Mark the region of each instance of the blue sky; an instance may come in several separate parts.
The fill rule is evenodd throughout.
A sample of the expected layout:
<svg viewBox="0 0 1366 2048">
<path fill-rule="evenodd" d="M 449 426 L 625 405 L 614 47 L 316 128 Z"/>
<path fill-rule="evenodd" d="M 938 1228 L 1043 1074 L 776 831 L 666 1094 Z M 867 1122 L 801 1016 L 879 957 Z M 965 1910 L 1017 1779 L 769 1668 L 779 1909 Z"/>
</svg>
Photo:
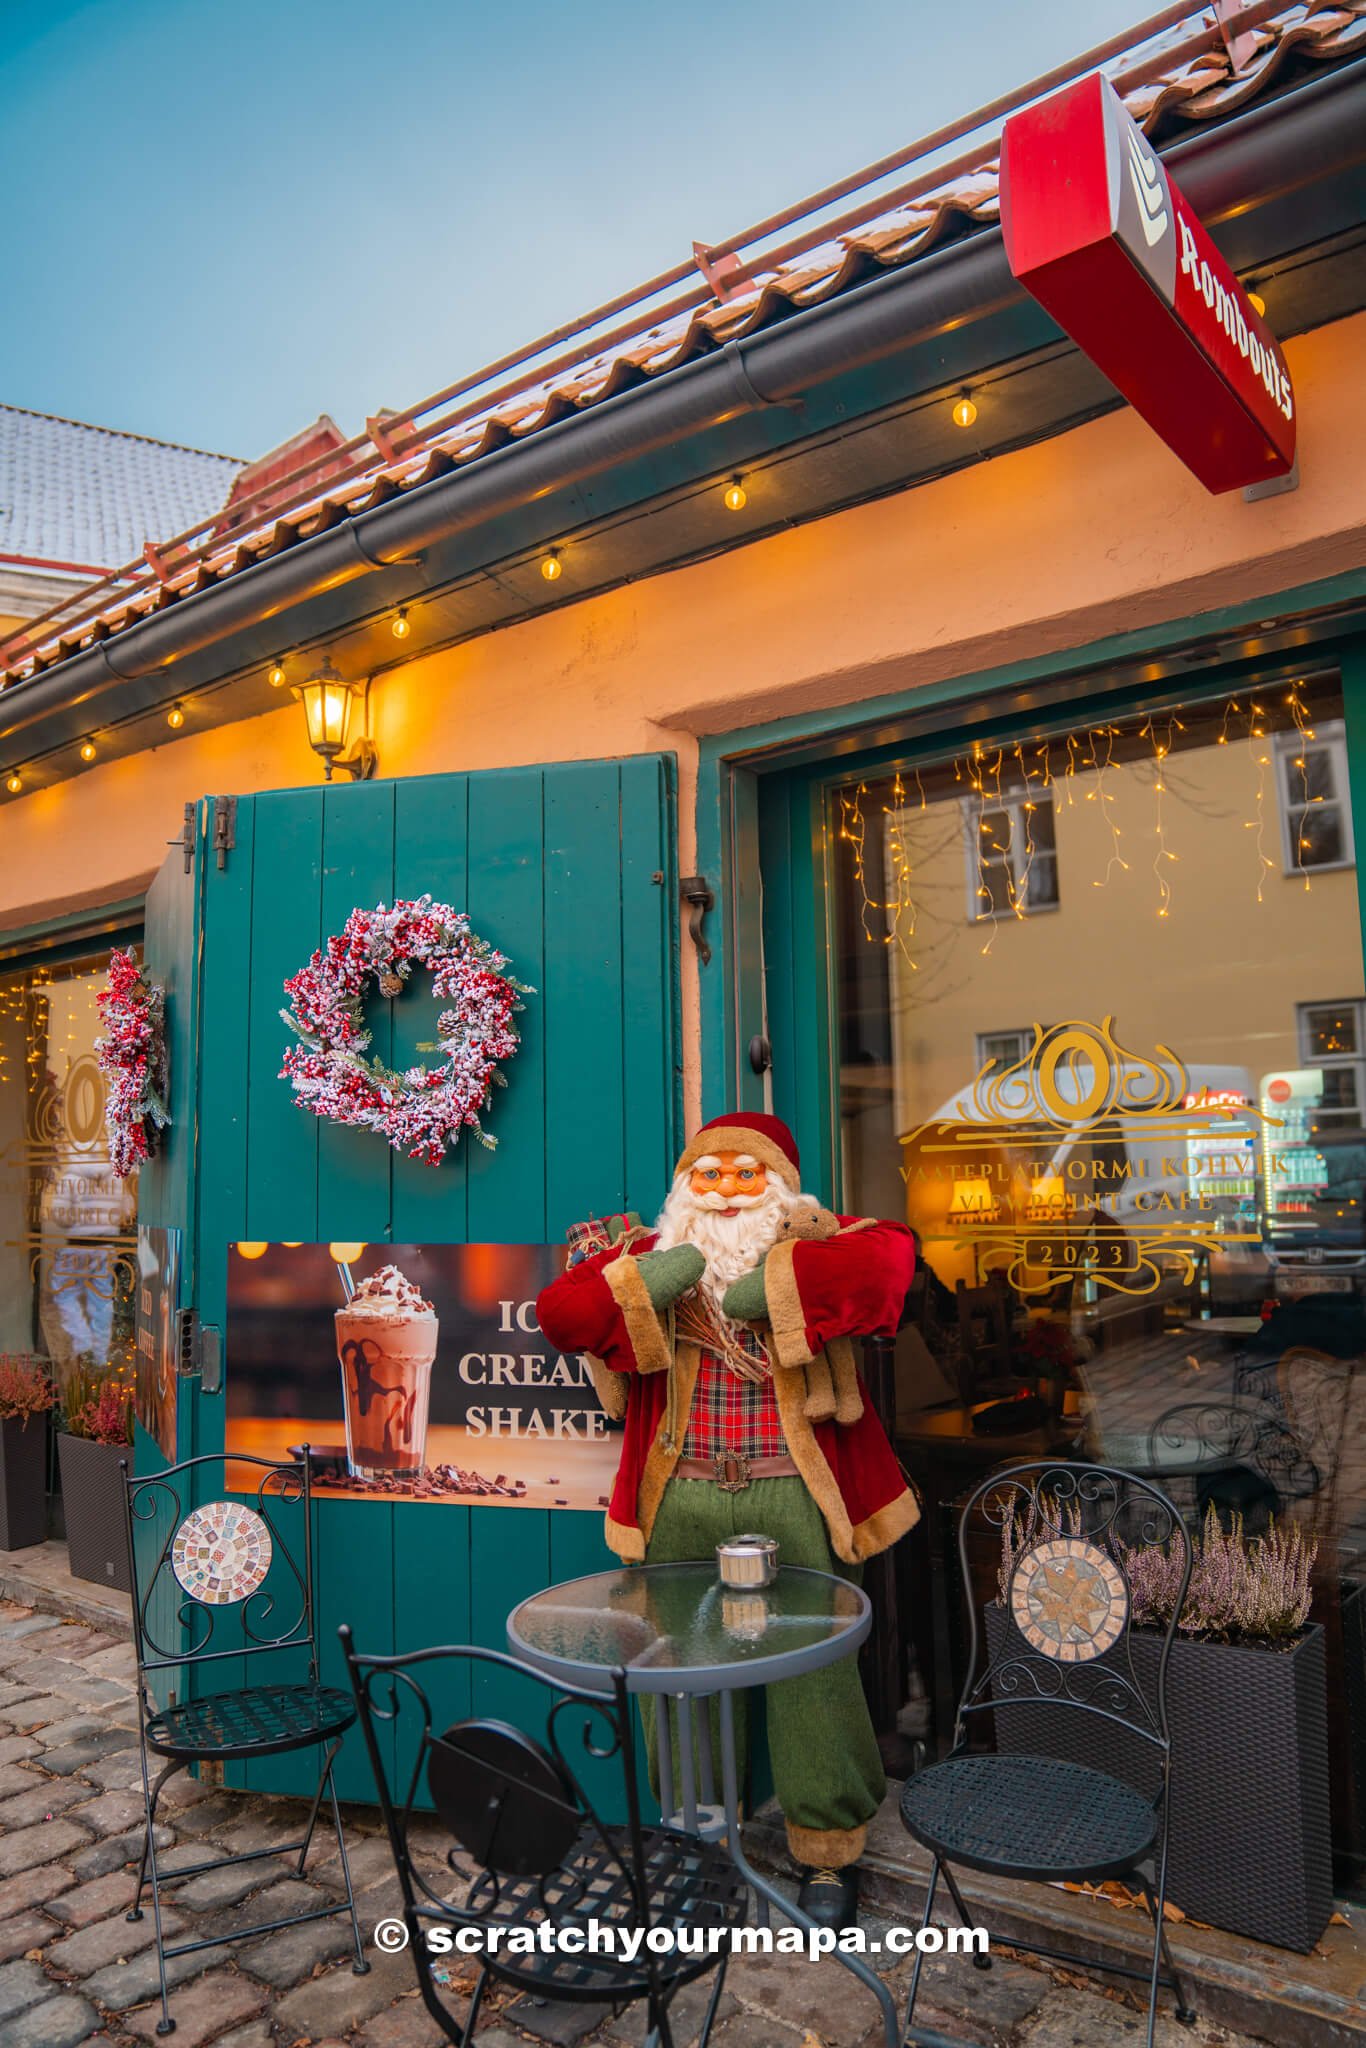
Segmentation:
<svg viewBox="0 0 1366 2048">
<path fill-rule="evenodd" d="M 648 0 L 483 0 L 1 0 L 0 17 L 0 263 L 7 288 L 0 337 L 0 400 L 251 457 L 329 410 L 349 433 L 382 405 L 401 406 L 687 255 L 693 239 L 716 240 L 1127 26 L 1144 11 L 1130 0 L 910 0 L 695 0 L 686 8 Z"/>
</svg>

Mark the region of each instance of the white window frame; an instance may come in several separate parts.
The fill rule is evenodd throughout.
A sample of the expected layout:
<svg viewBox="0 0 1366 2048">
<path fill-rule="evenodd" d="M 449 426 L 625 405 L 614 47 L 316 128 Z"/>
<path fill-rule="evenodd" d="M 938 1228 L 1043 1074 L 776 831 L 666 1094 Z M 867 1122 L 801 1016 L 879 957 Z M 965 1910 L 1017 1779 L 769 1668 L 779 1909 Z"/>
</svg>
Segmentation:
<svg viewBox="0 0 1366 2048">
<path fill-rule="evenodd" d="M 1344 722 L 1337 718 L 1314 726 L 1314 739 L 1305 741 L 1300 732 L 1293 730 L 1275 734 L 1273 751 L 1282 846 L 1283 873 L 1288 877 L 1346 870 L 1355 867 L 1354 837 Z M 1338 811 L 1344 852 L 1338 860 L 1300 864 L 1290 814 L 1295 805 L 1294 789 L 1295 763 L 1303 745 L 1326 751 L 1331 759 L 1334 791 L 1331 801 Z"/>
<path fill-rule="evenodd" d="M 1026 902 L 1019 907 L 1025 916 L 1053 913 L 1061 909 L 1061 882 L 1056 832 L 1057 813 L 1051 789 L 1027 792 L 1022 789 L 1006 789 L 998 796 L 993 792 L 961 799 L 966 861 L 966 887 L 969 922 L 992 922 L 1004 915 L 1014 915 L 1010 905 L 994 904 L 984 909 L 981 894 L 981 822 L 984 812 L 998 809 L 1010 813 L 1012 870 L 1017 890 L 1024 871 L 1025 845 L 1024 806 L 1028 800 L 1038 810 L 1047 805 L 1053 822 L 1053 846 L 1047 851 L 1053 862 L 1055 894 L 1051 902 Z"/>
<path fill-rule="evenodd" d="M 1332 1120 L 1327 1126 L 1328 1130 L 1349 1130 L 1366 1128 L 1366 999 L 1356 998 L 1339 1002 L 1320 1000 L 1297 1003 L 1296 1008 L 1298 1045 L 1302 1066 L 1307 1069 L 1330 1070 L 1349 1068 L 1355 1070 L 1357 1120 L 1355 1124 L 1340 1119 L 1339 1113 L 1331 1109 L 1326 1112 Z M 1356 1053 L 1342 1055 L 1315 1055 L 1312 1051 L 1310 1013 L 1327 1009 L 1351 1012 L 1354 1020 Z"/>
<path fill-rule="evenodd" d="M 998 1061 L 998 1071 L 1005 1071 L 1017 1064 L 1028 1054 L 1034 1042 L 1034 1030 L 1032 1026 L 1009 1028 L 974 1033 L 976 1058 L 975 1073 L 981 1074 L 989 1059 L 996 1057 L 988 1049 L 988 1041 L 1012 1038 L 1018 1042 L 1018 1050 L 1012 1058 L 1002 1062 Z"/>
</svg>

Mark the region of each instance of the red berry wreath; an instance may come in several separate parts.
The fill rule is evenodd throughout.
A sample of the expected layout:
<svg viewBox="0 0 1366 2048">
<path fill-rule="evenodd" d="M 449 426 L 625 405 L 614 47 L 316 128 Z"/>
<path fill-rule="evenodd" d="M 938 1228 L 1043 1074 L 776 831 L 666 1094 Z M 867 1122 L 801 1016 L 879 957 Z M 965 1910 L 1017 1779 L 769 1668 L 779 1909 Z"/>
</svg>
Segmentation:
<svg viewBox="0 0 1366 2048">
<path fill-rule="evenodd" d="M 519 996 L 534 992 L 507 974 L 508 960 L 470 930 L 468 915 L 425 896 L 369 911 L 357 909 L 306 966 L 284 984 L 293 1007 L 280 1013 L 302 1043 L 286 1051 L 280 1077 L 289 1079 L 299 1104 L 332 1121 L 382 1133 L 393 1148 L 435 1166 L 467 1127 L 488 1148 L 495 1143 L 478 1121 L 495 1085 L 504 1084 L 497 1063 L 511 1057 L 519 1042 L 512 1016 L 523 1008 Z M 439 1065 L 396 1071 L 365 1055 L 372 1039 L 364 1020 L 364 1003 L 372 980 L 385 998 L 399 996 L 415 963 L 431 971 L 435 996 L 451 1002 L 438 1019 Z"/>
<path fill-rule="evenodd" d="M 168 1063 L 164 1031 L 165 990 L 147 979 L 133 952 L 116 950 L 110 956 L 108 985 L 96 997 L 105 1032 L 94 1044 L 98 1063 L 106 1081 L 106 1116 L 113 1173 L 125 1180 L 154 1153 L 158 1134 L 170 1121 L 167 1105 Z"/>
</svg>

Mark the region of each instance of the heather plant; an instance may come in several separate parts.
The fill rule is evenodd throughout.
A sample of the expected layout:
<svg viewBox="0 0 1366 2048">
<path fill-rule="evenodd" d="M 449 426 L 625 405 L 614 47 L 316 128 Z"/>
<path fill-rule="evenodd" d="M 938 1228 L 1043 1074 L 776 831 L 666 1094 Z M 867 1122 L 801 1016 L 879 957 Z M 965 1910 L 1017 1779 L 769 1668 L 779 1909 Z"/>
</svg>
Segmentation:
<svg viewBox="0 0 1366 2048">
<path fill-rule="evenodd" d="M 19 1420 L 25 1429 L 32 1418 L 48 1411 L 56 1404 L 56 1393 L 46 1360 L 27 1354 L 0 1353 L 0 1420 Z"/>
<path fill-rule="evenodd" d="M 90 1367 L 82 1365 L 72 1369 L 67 1379 L 63 1397 L 65 1428 L 69 1435 L 108 1445 L 129 1445 L 133 1438 L 133 1396 L 125 1365 Z"/>
<path fill-rule="evenodd" d="M 1081 1528 L 1080 1506 L 1075 1500 L 1064 1505 L 1051 1495 L 1041 1492 L 1029 1493 L 1027 1507 L 1005 1512 L 1009 1495 L 1003 1493 L 994 1503 L 1001 1512 L 1001 1550 L 998 1571 L 998 1594 L 1001 1605 L 1008 1605 L 1010 1584 L 1018 1561 L 1039 1542 L 1060 1534 L 1079 1535 Z"/>
<path fill-rule="evenodd" d="M 1306 1542 L 1298 1525 L 1281 1526 L 1273 1520 L 1264 1534 L 1247 1539 L 1241 1516 L 1235 1515 L 1226 1529 L 1212 1503 L 1199 1536 L 1193 1540 L 1190 1583 L 1177 1627 L 1182 1634 L 1206 1640 L 1278 1643 L 1291 1642 L 1306 1625 L 1312 1597 L 1312 1572 L 1318 1544 Z M 1136 1626 L 1168 1627 L 1179 1593 L 1182 1565 L 1181 1553 L 1163 1545 L 1129 1549 L 1118 1542 L 1116 1547 L 1129 1584 L 1132 1620 Z"/>
</svg>

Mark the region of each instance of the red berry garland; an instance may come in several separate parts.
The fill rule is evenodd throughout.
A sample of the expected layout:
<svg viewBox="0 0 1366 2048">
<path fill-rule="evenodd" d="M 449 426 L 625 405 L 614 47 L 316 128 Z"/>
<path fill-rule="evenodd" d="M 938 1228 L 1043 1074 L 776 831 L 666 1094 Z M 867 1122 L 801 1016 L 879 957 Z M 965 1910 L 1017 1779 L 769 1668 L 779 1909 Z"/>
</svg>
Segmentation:
<svg viewBox="0 0 1366 2048">
<path fill-rule="evenodd" d="M 426 896 L 369 911 L 354 909 L 343 928 L 284 987 L 293 1007 L 280 1013 L 302 1043 L 286 1051 L 280 1077 L 290 1079 L 297 1101 L 321 1118 L 382 1133 L 393 1148 L 435 1166 L 467 1127 L 488 1148 L 497 1142 L 480 1127 L 479 1113 L 503 1079 L 497 1064 L 515 1053 L 519 1035 L 511 1018 L 524 1007 L 517 998 L 532 991 L 506 973 L 508 960 L 470 930 L 468 916 Z M 439 1016 L 437 1047 L 444 1056 L 440 1065 L 396 1071 L 365 1055 L 372 1039 L 364 1021 L 364 1002 L 372 979 L 386 998 L 399 995 L 415 963 L 431 971 L 435 996 L 451 1003 Z"/>
<path fill-rule="evenodd" d="M 158 1134 L 170 1121 L 167 1105 L 168 1065 L 164 1031 L 165 990 L 148 980 L 132 952 L 115 950 L 110 957 L 108 985 L 96 997 L 106 1034 L 96 1041 L 95 1052 L 106 1083 L 106 1116 L 113 1172 L 126 1180 L 155 1150 Z"/>
</svg>

